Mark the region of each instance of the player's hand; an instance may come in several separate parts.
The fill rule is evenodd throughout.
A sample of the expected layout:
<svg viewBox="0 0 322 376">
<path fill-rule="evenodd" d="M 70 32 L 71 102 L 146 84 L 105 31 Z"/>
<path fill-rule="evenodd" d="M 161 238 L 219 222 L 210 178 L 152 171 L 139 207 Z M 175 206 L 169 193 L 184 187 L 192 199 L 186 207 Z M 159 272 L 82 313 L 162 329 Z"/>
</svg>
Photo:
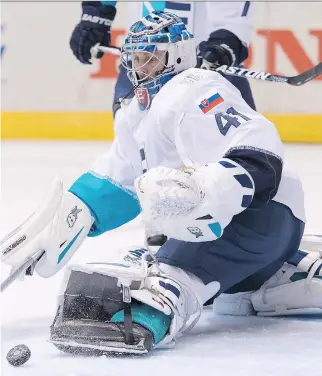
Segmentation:
<svg viewBox="0 0 322 376">
<path fill-rule="evenodd" d="M 212 67 L 216 68 L 222 65 L 226 65 L 229 66 L 233 65 L 235 61 L 235 57 L 233 51 L 221 45 L 218 45 L 210 39 L 205 42 L 201 42 L 199 46 L 200 52 L 201 58 L 202 56 L 203 63 L 201 67 L 208 69 Z"/>
<path fill-rule="evenodd" d="M 238 37 L 233 33 L 227 30 L 223 29 L 219 29 L 211 33 L 207 41 L 201 42 L 198 47 L 199 51 L 198 53 L 199 67 L 201 64 L 201 68 L 209 69 L 213 69 L 217 68 L 222 65 L 228 65 L 228 66 L 241 64 L 248 56 L 248 48 L 244 46 Z"/>
<path fill-rule="evenodd" d="M 226 47 L 219 46 L 210 42 L 211 41 L 206 41 L 208 42 L 201 42 L 199 48 L 200 48 L 200 52 L 203 60 L 203 63 L 208 63 L 212 66 L 216 67 L 216 68 L 222 65 L 233 65 L 234 61 L 234 59 L 233 52 L 228 50 Z"/>
<path fill-rule="evenodd" d="M 104 6 L 98 1 L 86 1 L 82 3 L 82 14 L 81 21 L 76 26 L 70 38 L 70 47 L 78 60 L 84 64 L 91 64 L 91 48 L 97 44 L 108 47 L 110 44 L 110 32 L 112 21 L 114 20 L 116 13 L 116 8 L 113 6 Z M 100 58 L 103 56 L 103 52 L 98 52 L 96 58 Z"/>
</svg>

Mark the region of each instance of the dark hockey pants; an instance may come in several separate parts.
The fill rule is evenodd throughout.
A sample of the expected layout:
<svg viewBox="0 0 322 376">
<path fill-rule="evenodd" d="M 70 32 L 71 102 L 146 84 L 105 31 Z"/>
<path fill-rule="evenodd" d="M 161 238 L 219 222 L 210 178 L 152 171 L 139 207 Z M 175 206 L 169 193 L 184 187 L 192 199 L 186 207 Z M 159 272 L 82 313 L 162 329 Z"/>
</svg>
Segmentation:
<svg viewBox="0 0 322 376">
<path fill-rule="evenodd" d="M 268 203 L 249 208 L 234 217 L 232 221 L 225 229 L 221 238 L 211 242 L 194 243 L 170 239 L 157 251 L 157 258 L 160 262 L 181 268 L 196 275 L 206 284 L 215 281 L 221 282 L 219 294 L 223 292 L 229 293 L 256 290 L 267 280 L 282 267 L 283 263 L 291 258 L 298 249 L 304 230 L 304 223 L 295 217 L 289 208 L 279 203 L 272 201 Z"/>
</svg>

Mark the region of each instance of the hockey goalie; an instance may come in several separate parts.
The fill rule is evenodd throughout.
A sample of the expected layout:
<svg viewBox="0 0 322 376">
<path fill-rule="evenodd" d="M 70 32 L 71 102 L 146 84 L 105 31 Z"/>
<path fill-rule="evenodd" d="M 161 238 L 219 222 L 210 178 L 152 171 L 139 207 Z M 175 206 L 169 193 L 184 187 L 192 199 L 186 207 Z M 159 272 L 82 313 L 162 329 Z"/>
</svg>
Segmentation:
<svg viewBox="0 0 322 376">
<path fill-rule="evenodd" d="M 319 241 L 316 247 L 300 248 L 305 225 L 304 200 L 301 183 L 297 175 L 284 160 L 282 144 L 274 124 L 248 106 L 236 88 L 221 75 L 213 71 L 194 68 L 196 64 L 194 39 L 180 19 L 172 13 L 153 12 L 132 25 L 122 48 L 122 62 L 133 84 L 134 98 L 123 105 L 116 115 L 115 139 L 109 152 L 95 161 L 91 170 L 79 177 L 66 192 L 58 183 L 46 205 L 1 243 L 3 261 L 13 265 L 40 251 L 34 265 L 35 274 L 48 278 L 64 267 L 87 237 L 97 236 L 128 222 L 142 212 L 145 223 L 168 238 L 155 254 L 143 246 L 119 250 L 118 262 L 110 263 L 97 259 L 82 265 L 67 265 L 54 321 L 50 329 L 50 341 L 61 350 L 76 353 L 118 352 L 140 354 L 171 345 L 198 321 L 204 305 L 214 303 L 214 310 L 222 314 L 241 315 L 284 315 L 308 312 L 322 312 L 322 264 Z M 107 244 L 102 252 L 117 251 Z"/>
</svg>

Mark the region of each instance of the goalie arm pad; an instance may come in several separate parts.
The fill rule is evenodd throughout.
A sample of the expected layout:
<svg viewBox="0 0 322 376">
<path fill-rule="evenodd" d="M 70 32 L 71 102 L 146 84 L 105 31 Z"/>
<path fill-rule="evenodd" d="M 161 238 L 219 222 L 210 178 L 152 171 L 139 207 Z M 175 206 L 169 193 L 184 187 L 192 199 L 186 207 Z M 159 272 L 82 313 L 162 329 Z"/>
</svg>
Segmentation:
<svg viewBox="0 0 322 376">
<path fill-rule="evenodd" d="M 247 208 L 252 201 L 255 189 L 255 185 L 252 176 L 239 164 L 229 159 L 224 158 L 218 162 L 202 166 L 197 166 L 181 171 L 163 167 L 150 170 L 136 181 L 136 186 L 143 211 L 143 215 L 146 222 L 152 222 L 157 229 L 169 237 L 185 241 L 199 242 L 215 240 L 221 236 L 224 228 L 229 224 L 234 216 Z"/>
</svg>

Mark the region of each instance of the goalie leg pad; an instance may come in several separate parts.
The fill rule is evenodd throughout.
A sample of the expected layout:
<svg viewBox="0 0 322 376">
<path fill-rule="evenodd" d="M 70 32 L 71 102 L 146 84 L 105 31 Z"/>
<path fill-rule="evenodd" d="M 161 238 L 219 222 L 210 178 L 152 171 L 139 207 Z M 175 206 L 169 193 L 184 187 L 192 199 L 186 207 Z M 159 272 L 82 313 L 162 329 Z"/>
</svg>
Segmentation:
<svg viewBox="0 0 322 376">
<path fill-rule="evenodd" d="M 51 328 L 51 342 L 67 352 L 74 348 L 76 352 L 83 348 L 109 352 L 144 353 L 156 347 L 163 347 L 173 343 L 174 338 L 182 334 L 197 322 L 200 316 L 202 304 L 218 292 L 219 282 L 213 282 L 206 286 L 196 277 L 178 268 L 163 264 L 159 264 L 154 261 L 146 261 L 146 250 L 142 248 L 130 249 L 123 255 L 119 254 L 120 259 L 113 263 L 98 262 L 82 265 L 75 265 L 69 267 L 62 293 L 59 299 L 59 306 L 55 320 Z"/>
<path fill-rule="evenodd" d="M 63 351 L 77 354 L 100 355 L 107 353 L 125 353 L 140 354 L 145 353 L 151 350 L 153 345 L 153 337 L 150 331 L 138 324 L 133 324 L 133 344 L 126 344 L 126 338 L 125 327 L 124 323 L 111 322 L 112 317 L 123 308 L 122 293 L 122 287 L 118 286 L 118 282 L 117 278 L 95 272 L 72 270 L 69 269 L 66 274 L 64 291 L 59 297 L 58 307 L 56 315 L 50 331 L 50 342 Z"/>
<path fill-rule="evenodd" d="M 259 316 L 274 316 L 308 314 L 322 314 L 322 259 L 319 252 L 299 251 L 286 263 L 256 291 L 250 291 L 220 295 L 214 302 L 213 308 L 215 313 L 219 314 L 234 315 L 249 315 L 256 314 Z"/>
<path fill-rule="evenodd" d="M 251 299 L 253 305 L 259 316 L 272 316 L 289 315 L 317 313 L 322 314 L 322 259 L 318 252 L 302 251 L 298 251 L 287 264 L 286 264 L 264 284 L 259 290 L 252 294 Z"/>
</svg>

